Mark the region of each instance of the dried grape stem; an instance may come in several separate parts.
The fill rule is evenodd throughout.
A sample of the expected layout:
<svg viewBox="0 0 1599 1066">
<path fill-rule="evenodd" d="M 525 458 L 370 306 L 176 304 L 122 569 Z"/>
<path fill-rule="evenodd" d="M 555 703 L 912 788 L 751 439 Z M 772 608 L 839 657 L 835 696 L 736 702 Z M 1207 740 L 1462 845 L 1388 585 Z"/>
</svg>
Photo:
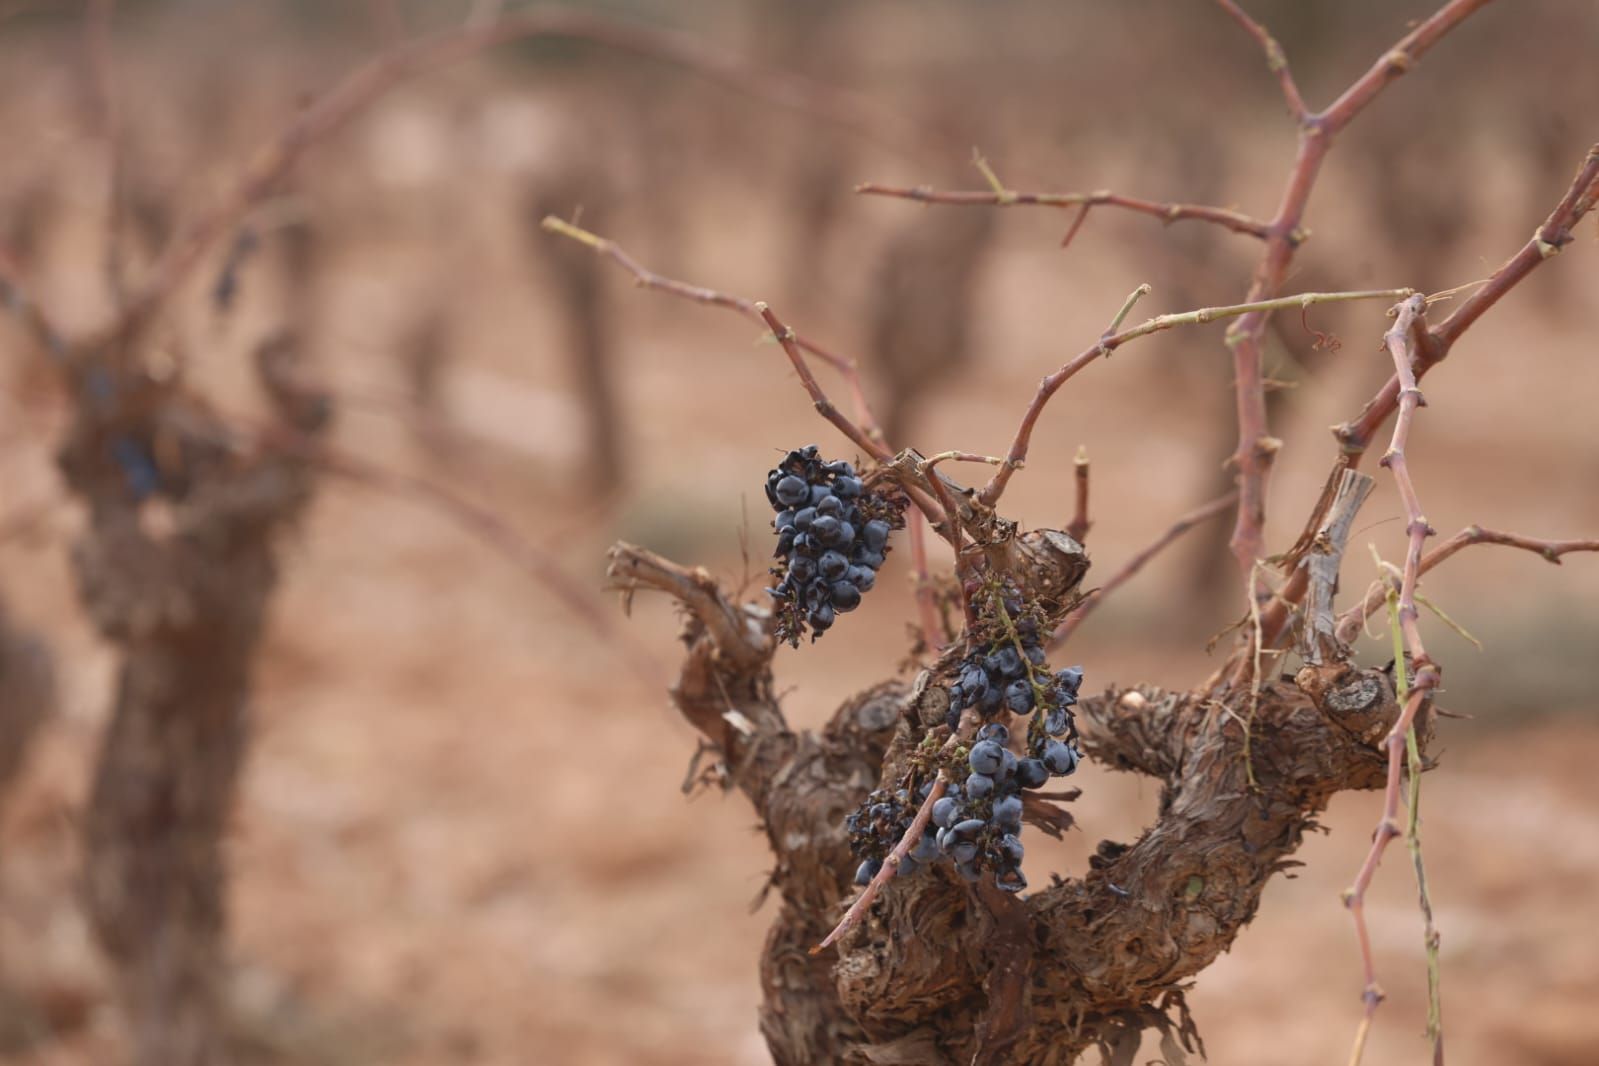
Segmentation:
<svg viewBox="0 0 1599 1066">
<path fill-rule="evenodd" d="M 1192 204 L 1154 201 L 1117 194 L 1107 190 L 1079 193 L 1032 193 L 1001 189 L 969 191 L 937 190 L 925 186 L 907 187 L 862 182 L 853 190 L 859 194 L 905 199 L 926 204 L 953 206 L 1039 206 L 1063 209 L 1078 208 L 1084 214 L 1094 206 L 1111 206 L 1155 217 L 1166 223 L 1193 220 L 1217 224 L 1235 232 L 1263 239 L 1269 236 L 1269 225 L 1265 222 L 1226 208 Z M 1082 222 L 1076 221 L 1074 231 Z"/>
<path fill-rule="evenodd" d="M 1104 599 L 1132 578 L 1152 559 L 1194 526 L 1222 513 L 1236 502 L 1237 491 L 1233 490 L 1204 504 L 1182 516 L 1154 541 L 1129 559 L 1104 585 L 1088 594 L 1080 604 L 1067 614 L 1048 642 L 1048 647 L 1053 648 L 1063 644 L 1088 615 L 1102 603 Z"/>
<path fill-rule="evenodd" d="M 1064 383 L 1095 360 L 1108 356 L 1119 347 L 1135 339 L 1182 325 L 1201 324 L 1278 309 L 1309 306 L 1314 304 L 1375 299 L 1392 299 L 1412 295 L 1414 290 L 1401 288 L 1342 292 L 1313 292 L 1226 306 L 1201 308 L 1181 313 L 1159 315 L 1133 327 L 1106 336 L 1042 380 L 1020 422 L 1006 459 L 979 494 L 979 501 L 990 508 L 998 501 L 1014 471 L 1025 462 L 1032 432 L 1045 405 Z"/>
</svg>

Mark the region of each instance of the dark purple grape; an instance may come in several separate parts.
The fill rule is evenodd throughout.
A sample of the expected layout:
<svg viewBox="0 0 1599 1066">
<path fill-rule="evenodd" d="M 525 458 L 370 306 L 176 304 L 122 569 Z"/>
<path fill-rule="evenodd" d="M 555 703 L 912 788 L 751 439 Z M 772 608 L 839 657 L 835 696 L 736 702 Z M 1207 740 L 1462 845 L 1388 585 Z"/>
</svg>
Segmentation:
<svg viewBox="0 0 1599 1066">
<path fill-rule="evenodd" d="M 983 829 L 985 823 L 977 819 L 967 819 L 955 823 L 949 830 L 949 835 L 959 841 L 972 839 Z"/>
<path fill-rule="evenodd" d="M 976 734 L 977 741 L 991 740 L 1002 746 L 1009 743 L 1009 729 L 1001 723 L 988 723 L 979 728 Z"/>
<path fill-rule="evenodd" d="M 1022 862 L 1025 849 L 1020 840 L 1014 834 L 1004 834 L 995 846 L 1003 862 L 1013 866 L 1018 865 Z"/>
<path fill-rule="evenodd" d="M 1042 787 L 1049 779 L 1050 775 L 1048 770 L 1038 758 L 1023 758 L 1018 761 L 1017 772 L 1017 780 L 1022 788 L 1035 789 Z"/>
<path fill-rule="evenodd" d="M 947 795 L 941 797 L 933 804 L 931 815 L 932 823 L 941 828 L 946 828 L 953 824 L 960 814 L 960 806 L 957 800 Z"/>
<path fill-rule="evenodd" d="M 810 486 L 808 498 L 811 506 L 815 506 L 831 495 L 831 490 L 827 485 L 818 484 Z"/>
<path fill-rule="evenodd" d="M 854 472 L 854 468 L 848 461 L 842 460 L 836 460 L 825 464 L 824 468 L 827 472 L 836 476 L 853 476 Z"/>
<path fill-rule="evenodd" d="M 843 550 L 847 550 L 854 540 L 856 535 L 854 526 L 849 521 L 841 519 L 839 523 L 839 530 L 833 545 Z"/>
<path fill-rule="evenodd" d="M 774 555 L 779 557 L 791 554 L 797 537 L 791 527 L 782 531 L 779 535 Z"/>
<path fill-rule="evenodd" d="M 824 603 L 817 603 L 810 608 L 807 619 L 813 629 L 818 633 L 823 632 L 832 626 L 834 621 L 835 613 L 831 605 Z"/>
<path fill-rule="evenodd" d="M 835 496 L 827 496 L 816 505 L 817 514 L 841 519 L 847 510 L 844 501 Z"/>
<path fill-rule="evenodd" d="M 802 478 L 792 475 L 783 476 L 772 489 L 777 500 L 788 507 L 793 507 L 810 499 L 811 493 L 811 488 Z"/>
<path fill-rule="evenodd" d="M 1002 700 L 1002 689 L 996 685 L 990 685 L 978 700 L 978 709 L 980 713 L 986 716 L 994 714 L 999 710 Z"/>
<path fill-rule="evenodd" d="M 866 567 L 852 566 L 848 572 L 847 579 L 864 593 L 870 591 L 875 585 L 875 572 Z"/>
<path fill-rule="evenodd" d="M 1018 678 L 1025 673 L 1025 668 L 1022 658 L 1013 647 L 1007 646 L 1002 648 L 995 654 L 994 658 L 1003 677 L 1010 679 Z"/>
<path fill-rule="evenodd" d="M 1056 679 L 1065 690 L 1073 696 L 1077 696 L 1083 676 L 1083 670 L 1079 665 L 1062 670 L 1056 674 Z"/>
<path fill-rule="evenodd" d="M 978 852 L 978 845 L 973 842 L 958 842 L 950 850 L 950 855 L 957 865 L 972 863 L 976 859 Z"/>
<path fill-rule="evenodd" d="M 895 877 L 901 877 L 912 876 L 920 872 L 923 865 L 908 855 L 901 859 L 896 868 Z"/>
<path fill-rule="evenodd" d="M 1041 760 L 1050 773 L 1056 776 L 1067 776 L 1074 772 L 1080 759 L 1077 752 L 1070 746 L 1058 740 L 1050 740 L 1045 744 L 1040 756 Z"/>
<path fill-rule="evenodd" d="M 818 515 L 815 508 L 807 506 L 796 511 L 794 517 L 794 528 L 801 532 L 807 532 Z"/>
<path fill-rule="evenodd" d="M 938 859 L 940 852 L 935 834 L 928 833 L 923 835 L 909 851 L 909 857 L 923 864 L 929 864 Z"/>
<path fill-rule="evenodd" d="M 841 523 L 838 518 L 819 514 L 809 524 L 808 532 L 821 543 L 828 547 L 837 547 Z"/>
<path fill-rule="evenodd" d="M 779 512 L 773 520 L 774 528 L 780 532 L 784 530 L 791 529 L 794 525 L 795 510 L 791 509 L 786 509 Z"/>
<path fill-rule="evenodd" d="M 817 565 L 814 560 L 806 556 L 797 556 L 791 560 L 789 567 L 789 577 L 798 583 L 803 584 L 809 581 L 816 576 Z"/>
<path fill-rule="evenodd" d="M 1034 692 L 1031 684 L 1025 679 L 1018 679 L 1011 682 L 1005 689 L 1004 698 L 1006 705 L 1014 714 L 1025 714 L 1032 708 L 1034 701 Z"/>
<path fill-rule="evenodd" d="M 1046 656 L 1043 648 L 1039 645 L 1032 645 L 1025 648 L 1025 656 L 1028 662 L 1035 667 L 1040 667 L 1044 665 Z"/>
<path fill-rule="evenodd" d="M 966 778 L 966 791 L 968 796 L 975 800 L 980 800 L 992 794 L 995 786 L 992 778 L 982 774 L 974 772 Z"/>
<path fill-rule="evenodd" d="M 854 880 L 855 885 L 865 886 L 875 877 L 882 867 L 882 861 L 878 859 L 866 859 L 858 866 Z"/>
<path fill-rule="evenodd" d="M 1001 752 L 1001 766 L 995 778 L 1002 783 L 1008 781 L 1014 776 L 1019 761 L 1013 752 L 1006 749 Z"/>
<path fill-rule="evenodd" d="M 1069 712 L 1063 706 L 1049 709 L 1044 718 L 1044 730 L 1047 735 L 1057 737 L 1065 734 L 1068 730 L 1071 718 Z"/>
<path fill-rule="evenodd" d="M 835 551 L 827 551 L 821 555 L 818 561 L 818 569 L 821 576 L 831 583 L 843 579 L 849 568 L 849 562 L 843 555 Z"/>
<path fill-rule="evenodd" d="M 867 522 L 861 531 L 863 543 L 869 550 L 880 553 L 886 544 L 891 528 L 887 522 L 880 519 L 874 519 Z"/>
<path fill-rule="evenodd" d="M 968 761 L 974 773 L 989 775 L 996 773 L 1002 766 L 1003 749 L 991 739 L 975 743 L 969 753 Z"/>
<path fill-rule="evenodd" d="M 861 592 L 856 586 L 844 581 L 831 584 L 829 592 L 832 604 L 836 611 L 845 612 L 852 610 L 861 603 Z"/>
<path fill-rule="evenodd" d="M 883 566 L 885 559 L 883 552 L 879 550 L 865 550 L 857 553 L 855 560 L 859 565 L 867 567 L 875 571 Z"/>
<path fill-rule="evenodd" d="M 855 477 L 846 475 L 838 477 L 833 486 L 835 494 L 845 499 L 852 499 L 861 495 L 863 488 L 861 481 Z"/>
<path fill-rule="evenodd" d="M 1023 809 L 1023 802 L 1019 796 L 1012 795 L 1003 797 L 994 801 L 992 811 L 992 820 L 998 824 L 1006 826 L 1019 826 Z"/>
</svg>

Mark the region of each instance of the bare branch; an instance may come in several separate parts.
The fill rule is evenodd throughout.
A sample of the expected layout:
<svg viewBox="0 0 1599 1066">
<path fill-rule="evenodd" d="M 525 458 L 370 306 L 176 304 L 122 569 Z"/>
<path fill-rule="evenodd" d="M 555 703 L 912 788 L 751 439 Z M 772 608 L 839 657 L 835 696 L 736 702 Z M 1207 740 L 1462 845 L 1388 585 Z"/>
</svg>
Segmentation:
<svg viewBox="0 0 1599 1066">
<path fill-rule="evenodd" d="M 1444 321 L 1432 329 L 1419 349 L 1415 370 L 1418 379 L 1444 359 L 1458 339 L 1477 319 L 1542 263 L 1572 241 L 1574 228 L 1599 202 L 1599 143 L 1591 148 L 1564 196 L 1530 240 Z M 1382 388 L 1355 419 L 1333 430 L 1343 452 L 1357 462 L 1375 433 L 1397 406 L 1401 385 L 1397 373 Z"/>
<path fill-rule="evenodd" d="M 1419 574 L 1425 574 L 1466 547 L 1479 544 L 1501 545 L 1521 549 L 1538 555 L 1553 565 L 1561 565 L 1561 556 L 1574 552 L 1599 552 L 1599 539 L 1543 540 L 1471 525 L 1441 543 L 1422 558 L 1418 570 Z M 1380 607 L 1385 597 L 1385 582 L 1372 582 L 1362 602 L 1340 615 L 1337 627 L 1338 638 L 1348 643 L 1355 638 L 1373 611 Z"/>
<path fill-rule="evenodd" d="M 1297 121 L 1304 121 L 1309 113 L 1292 74 L 1284 52 L 1280 45 L 1265 27 L 1248 15 L 1232 0 L 1218 0 L 1219 5 L 1258 42 L 1265 54 L 1268 70 L 1277 77 L 1290 113 Z"/>
<path fill-rule="evenodd" d="M 662 276 L 644 267 L 616 243 L 553 216 L 548 216 L 540 223 L 545 230 L 578 242 L 594 250 L 597 254 L 609 259 L 631 275 L 639 287 L 667 293 L 689 301 L 732 310 L 763 326 L 768 326 L 757 302 Z M 844 377 L 850 392 L 859 426 L 873 441 L 867 452 L 878 459 L 890 456 L 877 421 L 866 398 L 855 361 L 836 354 L 789 330 L 789 338 L 793 344 L 831 366 Z M 810 376 L 807 370 L 801 372 L 803 378 Z"/>
<path fill-rule="evenodd" d="M 1309 592 L 1301 635 L 1301 655 L 1308 664 L 1317 665 L 1339 657 L 1342 650 L 1336 638 L 1333 605 L 1342 559 L 1354 519 L 1375 484 L 1374 478 L 1352 470 L 1345 470 L 1339 480 L 1322 521 L 1301 565 L 1308 574 Z"/>
<path fill-rule="evenodd" d="M 1334 135 L 1353 119 L 1387 84 L 1412 66 L 1430 47 L 1488 0 L 1451 0 L 1389 50 L 1329 108 L 1320 114 L 1301 113 L 1297 155 L 1246 300 L 1264 300 L 1279 291 L 1287 276 L 1310 195 Z M 1234 458 L 1238 474 L 1240 500 L 1231 545 L 1239 570 L 1248 584 L 1254 604 L 1250 610 L 1264 609 L 1269 598 L 1256 563 L 1264 557 L 1264 532 L 1268 478 L 1279 442 L 1270 435 L 1266 410 L 1263 365 L 1263 336 L 1271 311 L 1265 310 L 1240 318 L 1228 331 L 1227 341 L 1233 352 L 1236 405 L 1239 436 Z M 1269 41 L 1269 35 L 1225 0 L 1223 6 L 1260 40 Z M 1284 80 L 1285 95 L 1292 81 Z M 1286 75 L 1285 61 L 1278 74 Z M 1289 99 L 1291 109 L 1298 90 Z"/>
<path fill-rule="evenodd" d="M 1095 360 L 1105 357 L 1129 341 L 1181 325 L 1200 324 L 1291 307 L 1303 307 L 1319 303 L 1398 298 L 1412 295 L 1411 288 L 1323 293 L 1306 293 L 1221 307 L 1202 308 L 1187 312 L 1157 316 L 1137 326 L 1104 337 L 1042 381 L 1020 422 L 1005 462 L 981 491 L 979 498 L 984 505 L 992 507 L 1001 496 L 1012 474 L 1025 461 L 1032 432 L 1045 405 L 1066 381 Z"/>
<path fill-rule="evenodd" d="M 926 204 L 949 206 L 1036 206 L 1086 211 L 1096 206 L 1116 207 L 1156 218 L 1165 223 L 1190 220 L 1212 223 L 1235 232 L 1263 239 L 1269 235 L 1269 224 L 1231 209 L 1204 205 L 1155 201 L 1122 195 L 1106 190 L 1081 193 L 1037 193 L 1013 191 L 1008 189 L 963 191 L 937 190 L 925 186 L 905 187 L 863 182 L 854 188 L 858 194 L 904 199 Z"/>
<path fill-rule="evenodd" d="M 1415 365 L 1419 343 L 1426 334 L 1425 297 L 1415 294 L 1397 306 L 1396 321 L 1384 338 L 1402 385 L 1392 441 L 1383 461 L 1393 474 L 1407 513 L 1408 548 L 1396 605 L 1397 621 L 1410 662 L 1398 661 L 1395 668 L 1401 687 L 1409 691 L 1401 714 L 1385 738 L 1388 762 L 1383 809 L 1369 852 L 1344 900 L 1354 920 L 1365 974 L 1364 1015 L 1351 1063 L 1358 1063 L 1370 1022 L 1384 997 L 1377 978 L 1364 911 L 1365 894 L 1389 842 L 1400 833 L 1398 819 L 1401 800 L 1401 782 L 1407 735 L 1440 679 L 1440 671 L 1427 655 L 1419 630 L 1416 591 L 1424 542 L 1431 533 L 1408 469 L 1405 450 L 1414 413 L 1424 400 L 1416 384 Z"/>
<path fill-rule="evenodd" d="M 1236 502 L 1237 492 L 1231 491 L 1182 516 L 1153 542 L 1130 558 L 1104 585 L 1090 593 L 1081 603 L 1068 614 L 1055 631 L 1049 642 L 1050 648 L 1063 644 L 1088 615 L 1102 603 L 1104 599 L 1136 575 L 1148 562 L 1195 525 L 1224 512 Z"/>
</svg>

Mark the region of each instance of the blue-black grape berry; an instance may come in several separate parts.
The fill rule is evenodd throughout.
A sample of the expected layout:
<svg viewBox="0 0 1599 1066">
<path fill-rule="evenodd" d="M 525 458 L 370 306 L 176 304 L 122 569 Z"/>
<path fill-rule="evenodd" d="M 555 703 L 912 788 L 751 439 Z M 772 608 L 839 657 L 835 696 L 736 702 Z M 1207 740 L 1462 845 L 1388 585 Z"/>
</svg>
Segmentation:
<svg viewBox="0 0 1599 1066">
<path fill-rule="evenodd" d="M 835 623 L 837 614 L 853 610 L 874 586 L 878 571 L 884 563 L 889 533 L 903 524 L 904 497 L 887 490 L 869 490 L 848 461 L 824 461 L 814 445 L 788 452 L 780 464 L 767 475 L 766 495 L 776 514 L 772 526 L 777 535 L 775 585 L 767 590 L 776 603 L 778 637 L 796 646 L 807 629 L 815 639 Z"/>
</svg>

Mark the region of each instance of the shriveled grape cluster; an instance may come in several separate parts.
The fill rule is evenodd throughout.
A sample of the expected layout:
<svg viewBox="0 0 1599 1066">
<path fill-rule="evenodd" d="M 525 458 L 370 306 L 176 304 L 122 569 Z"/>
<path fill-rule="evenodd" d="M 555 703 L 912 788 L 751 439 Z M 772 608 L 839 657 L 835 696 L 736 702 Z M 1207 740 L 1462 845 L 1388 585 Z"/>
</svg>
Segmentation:
<svg viewBox="0 0 1599 1066">
<path fill-rule="evenodd" d="M 1042 644 L 1043 618 L 1026 610 L 1019 596 L 998 590 L 974 630 L 975 648 L 957 665 L 950 693 L 949 728 L 957 729 L 963 709 L 974 708 L 985 721 L 978 729 L 963 766 L 945 767 L 946 790 L 932 805 L 930 822 L 899 865 L 899 874 L 913 873 L 941 858 L 948 858 L 959 875 L 969 882 L 990 871 L 998 888 L 1017 893 L 1027 886 L 1020 867 L 1025 849 L 1020 839 L 1024 790 L 1041 788 L 1052 778 L 1071 775 L 1080 761 L 1073 713 L 1083 676 L 1080 666 L 1050 673 Z M 880 872 L 887 854 L 903 838 L 935 784 L 930 775 L 916 787 L 914 803 L 908 790 L 874 792 L 846 822 L 852 848 L 863 859 L 856 872 L 856 883 L 865 884 Z M 1026 733 L 1013 751 L 1011 728 L 997 719 L 1028 715 Z"/>
<path fill-rule="evenodd" d="M 814 445 L 790 451 L 766 479 L 766 495 L 777 514 L 772 524 L 779 538 L 774 555 L 782 562 L 771 571 L 779 580 L 768 592 L 777 602 L 777 635 L 796 647 L 808 626 L 814 640 L 834 624 L 837 615 L 857 608 L 864 594 L 872 589 L 888 550 L 888 536 L 900 519 L 896 500 L 869 492 L 849 461 L 824 461 Z"/>
</svg>

